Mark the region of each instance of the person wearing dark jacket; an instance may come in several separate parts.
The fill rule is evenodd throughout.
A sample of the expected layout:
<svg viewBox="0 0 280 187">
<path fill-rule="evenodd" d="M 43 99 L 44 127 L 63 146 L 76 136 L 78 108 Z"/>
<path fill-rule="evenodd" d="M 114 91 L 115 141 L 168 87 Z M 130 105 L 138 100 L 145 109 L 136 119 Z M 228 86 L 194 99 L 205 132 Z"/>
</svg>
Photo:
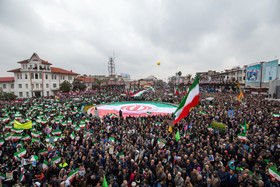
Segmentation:
<svg viewBox="0 0 280 187">
<path fill-rule="evenodd" d="M 233 170 L 231 168 L 230 170 L 229 177 L 228 176 L 229 180 L 228 186 L 230 187 L 234 187 L 237 186 L 237 176 L 235 175 Z"/>
<path fill-rule="evenodd" d="M 225 170 L 225 167 L 223 167 L 218 171 L 218 175 L 221 181 L 221 184 L 219 185 L 224 186 L 228 186 L 228 174 Z"/>
</svg>

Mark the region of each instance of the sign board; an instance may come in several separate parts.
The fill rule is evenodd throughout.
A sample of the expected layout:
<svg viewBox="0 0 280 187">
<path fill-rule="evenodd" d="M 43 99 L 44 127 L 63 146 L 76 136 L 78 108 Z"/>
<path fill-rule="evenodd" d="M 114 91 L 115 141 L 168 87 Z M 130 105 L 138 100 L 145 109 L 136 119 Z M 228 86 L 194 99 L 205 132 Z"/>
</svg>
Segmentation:
<svg viewBox="0 0 280 187">
<path fill-rule="evenodd" d="M 264 64 L 264 82 L 268 82 L 272 80 L 275 80 L 278 76 L 278 60 L 273 60 L 275 61 L 271 61 Z"/>
<path fill-rule="evenodd" d="M 256 83 L 260 82 L 261 72 L 261 64 L 257 64 L 259 65 L 251 66 L 246 68 L 246 82 L 249 83 Z"/>
</svg>

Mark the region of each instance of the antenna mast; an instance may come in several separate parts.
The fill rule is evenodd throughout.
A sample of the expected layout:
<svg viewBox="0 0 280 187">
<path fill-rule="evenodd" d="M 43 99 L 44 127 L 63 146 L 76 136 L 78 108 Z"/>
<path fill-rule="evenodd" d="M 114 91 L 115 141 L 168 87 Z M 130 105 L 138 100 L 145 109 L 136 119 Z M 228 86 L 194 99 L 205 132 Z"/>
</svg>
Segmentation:
<svg viewBox="0 0 280 187">
<path fill-rule="evenodd" d="M 109 76 L 115 76 L 115 61 L 114 63 L 115 58 L 114 57 L 110 57 L 108 62 L 108 66 Z"/>
</svg>

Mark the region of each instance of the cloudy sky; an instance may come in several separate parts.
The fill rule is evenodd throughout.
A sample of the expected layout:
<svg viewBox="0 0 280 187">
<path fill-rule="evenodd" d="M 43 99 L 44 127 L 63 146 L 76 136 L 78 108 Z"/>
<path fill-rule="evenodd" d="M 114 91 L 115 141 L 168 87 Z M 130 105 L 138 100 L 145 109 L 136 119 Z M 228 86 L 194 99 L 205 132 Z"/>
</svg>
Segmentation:
<svg viewBox="0 0 280 187">
<path fill-rule="evenodd" d="M 1 66 L 0 70 L 1 76 L 12 76 L 7 70 L 20 67 L 16 62 L 30 58 L 33 52 L 37 52 L 41 58 L 50 62 L 56 67 L 74 71 L 81 74 L 108 74 L 107 67 L 108 57 L 115 56 L 116 74 L 125 73 L 130 74 L 132 79 L 142 78 L 152 75 L 165 79 L 180 70 L 184 75 L 209 70 L 215 70 L 219 71 L 237 66 L 263 61 L 269 61 L 280 57 L 280 0 L 236 0 L 232 1 L 218 0 L 198 0 L 192 1 L 180 0 L 66 0 L 0 0 L 0 60 Z M 160 67 L 155 64 L 161 62 Z"/>
</svg>

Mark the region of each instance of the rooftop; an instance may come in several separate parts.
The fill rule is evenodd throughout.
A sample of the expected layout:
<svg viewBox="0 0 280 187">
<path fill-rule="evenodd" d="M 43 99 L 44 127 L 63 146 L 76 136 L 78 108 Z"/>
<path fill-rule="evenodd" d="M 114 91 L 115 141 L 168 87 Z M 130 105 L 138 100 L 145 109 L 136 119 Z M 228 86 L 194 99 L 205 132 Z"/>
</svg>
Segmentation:
<svg viewBox="0 0 280 187">
<path fill-rule="evenodd" d="M 14 77 L 0 77 L 0 82 L 14 82 Z"/>
<path fill-rule="evenodd" d="M 50 67 L 52 73 L 68 74 L 73 75 L 80 75 L 77 73 L 71 71 L 73 70 L 69 71 L 61 68 L 54 67 Z"/>
</svg>

